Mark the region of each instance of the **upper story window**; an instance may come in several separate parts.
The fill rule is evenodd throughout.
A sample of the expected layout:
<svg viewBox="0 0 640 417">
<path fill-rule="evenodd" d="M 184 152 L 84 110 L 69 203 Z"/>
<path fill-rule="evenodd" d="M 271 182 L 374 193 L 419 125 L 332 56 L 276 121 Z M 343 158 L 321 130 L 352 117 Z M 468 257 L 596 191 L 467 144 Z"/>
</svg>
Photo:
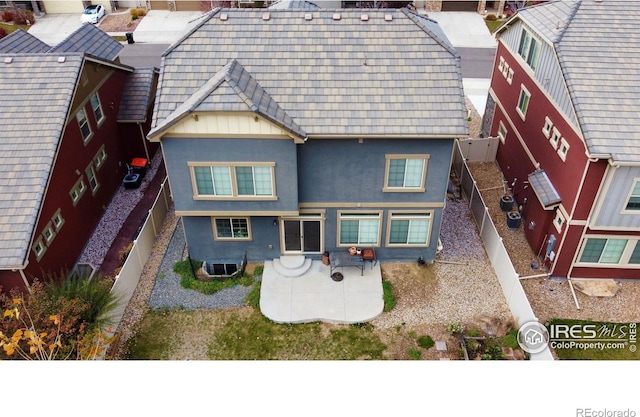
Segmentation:
<svg viewBox="0 0 640 417">
<path fill-rule="evenodd" d="M 558 149 L 558 145 L 562 136 L 560 132 L 554 126 L 553 131 L 549 140 L 554 149 Z"/>
<path fill-rule="evenodd" d="M 527 110 L 530 99 L 530 94 L 527 89 L 523 86 L 521 86 L 521 90 L 518 102 L 517 110 L 520 116 L 524 121 L 525 119 Z"/>
<path fill-rule="evenodd" d="M 383 192 L 425 192 L 425 186 L 427 167 L 427 163 L 430 157 L 429 155 L 385 155 L 386 162 Z"/>
<path fill-rule="evenodd" d="M 546 138 L 550 138 L 550 133 L 553 126 L 553 124 L 549 117 L 545 117 L 545 123 L 542 129 L 542 133 L 544 134 Z"/>
<path fill-rule="evenodd" d="M 632 210 L 636 211 L 640 210 L 640 179 L 635 179 L 633 185 L 631 192 L 627 200 L 627 203 L 625 207 L 626 210 Z"/>
<path fill-rule="evenodd" d="M 562 232 L 562 228 L 565 222 L 565 219 L 560 210 L 557 210 L 556 215 L 553 222 L 555 227 L 559 234 Z"/>
<path fill-rule="evenodd" d="M 81 176 L 70 191 L 69 194 L 72 200 L 74 207 L 77 204 L 87 188 L 82 177 Z"/>
<path fill-rule="evenodd" d="M 506 128 L 502 121 L 500 121 L 499 124 L 499 126 L 497 134 L 500 139 L 500 141 L 504 144 L 506 140 L 507 134 L 508 133 Z"/>
<path fill-rule="evenodd" d="M 64 219 L 61 214 L 61 209 L 58 209 L 52 218 L 52 223 L 56 231 L 60 231 L 64 223 Z"/>
<path fill-rule="evenodd" d="M 557 151 L 557 152 L 560 157 L 562 161 L 566 161 L 567 154 L 570 147 L 567 141 L 563 138 L 561 138 L 561 142 Z"/>
<path fill-rule="evenodd" d="M 40 236 L 35 241 L 32 247 L 32 249 L 36 257 L 36 261 L 40 261 L 46 251 L 47 248 L 43 242 L 43 238 L 44 237 Z"/>
<path fill-rule="evenodd" d="M 359 245 L 366 245 L 379 246 L 380 238 L 380 233 L 381 213 L 342 213 L 338 212 L 338 245 L 342 246 Z"/>
<path fill-rule="evenodd" d="M 515 71 L 511 68 L 508 69 L 508 75 L 507 73 L 506 79 L 508 84 L 511 85 L 513 81 L 514 72 Z"/>
<path fill-rule="evenodd" d="M 95 116 L 96 122 L 99 125 L 104 121 L 105 117 L 100 101 L 97 91 L 95 94 L 91 96 L 90 100 L 91 106 Z"/>
<path fill-rule="evenodd" d="M 92 135 L 92 131 L 88 120 L 85 108 L 83 107 L 77 112 L 76 117 L 84 142 L 88 142 Z"/>
<path fill-rule="evenodd" d="M 409 213 L 393 212 L 389 214 L 389 221 L 387 246 L 428 246 L 430 238 L 431 220 L 432 215 L 430 212 L 414 213 Z"/>
<path fill-rule="evenodd" d="M 102 166 L 107 157 L 107 156 L 104 145 L 100 148 L 100 149 L 96 154 L 93 159 L 94 164 L 96 168 L 96 170 L 99 170 Z"/>
<path fill-rule="evenodd" d="M 95 167 L 94 169 L 93 163 L 92 163 L 86 168 L 85 172 L 87 176 L 89 184 L 93 193 L 95 194 L 100 185 L 96 177 Z"/>
<path fill-rule="evenodd" d="M 518 49 L 518 53 L 527 63 L 531 68 L 531 69 L 535 71 L 539 57 L 541 45 L 540 41 L 536 39 L 525 29 L 523 28 Z"/>
<path fill-rule="evenodd" d="M 190 167 L 195 199 L 210 199 L 214 198 L 227 199 L 276 199 L 274 176 L 275 163 L 240 162 L 236 163 L 210 163 L 190 162 Z"/>
</svg>

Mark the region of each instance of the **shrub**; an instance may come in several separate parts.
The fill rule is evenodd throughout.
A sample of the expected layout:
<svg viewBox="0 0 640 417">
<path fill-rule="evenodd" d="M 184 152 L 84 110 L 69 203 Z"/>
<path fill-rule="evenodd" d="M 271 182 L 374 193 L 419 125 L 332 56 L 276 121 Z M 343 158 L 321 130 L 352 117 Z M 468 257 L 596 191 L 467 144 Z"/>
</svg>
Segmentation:
<svg viewBox="0 0 640 417">
<path fill-rule="evenodd" d="M 145 16 L 146 14 L 146 9 L 142 8 L 133 8 L 129 10 L 133 20 L 137 19 L 140 16 Z"/>
<path fill-rule="evenodd" d="M 0 27 L 0 39 L 1 39 L 6 36 L 7 36 L 8 33 L 7 32 L 4 28 Z"/>
<path fill-rule="evenodd" d="M 419 350 L 415 349 L 409 349 L 407 352 L 408 356 L 412 359 L 417 360 L 421 359 L 421 353 Z"/>
<path fill-rule="evenodd" d="M 494 14 L 488 14 L 485 19 L 488 21 L 495 21 L 497 20 L 497 16 Z"/>
<path fill-rule="evenodd" d="M 14 23 L 20 25 L 32 24 L 35 23 L 35 19 L 33 14 L 34 13 L 29 10 L 24 10 L 20 9 L 15 12 L 13 20 Z"/>
<path fill-rule="evenodd" d="M 124 263 L 129 255 L 133 247 L 133 242 L 130 242 L 127 246 L 123 247 L 119 250 L 119 258 L 122 263 Z"/>
<path fill-rule="evenodd" d="M 420 336 L 417 341 L 418 345 L 419 346 L 425 349 L 429 349 L 435 345 L 435 344 L 434 340 L 428 335 L 424 335 L 426 336 Z"/>
<path fill-rule="evenodd" d="M 134 13 L 132 13 L 132 20 L 136 20 L 138 19 L 138 15 Z"/>
<path fill-rule="evenodd" d="M 447 331 L 452 335 L 460 334 L 464 331 L 464 327 L 465 326 L 460 323 L 456 322 L 452 323 L 447 324 Z"/>
<path fill-rule="evenodd" d="M 13 21 L 14 17 L 14 11 L 12 10 L 3 10 L 1 16 L 3 21 L 8 22 L 9 22 Z"/>
</svg>

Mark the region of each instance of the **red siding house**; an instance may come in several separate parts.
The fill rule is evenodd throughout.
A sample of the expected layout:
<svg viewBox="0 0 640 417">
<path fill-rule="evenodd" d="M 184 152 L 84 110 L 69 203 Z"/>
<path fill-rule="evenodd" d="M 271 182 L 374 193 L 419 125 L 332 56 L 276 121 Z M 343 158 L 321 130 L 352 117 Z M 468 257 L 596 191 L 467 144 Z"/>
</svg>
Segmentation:
<svg viewBox="0 0 640 417">
<path fill-rule="evenodd" d="M 18 31 L 0 40 L 0 184 L 0 285 L 5 293 L 13 289 L 27 290 L 34 279 L 72 268 L 125 174 L 126 163 L 133 155 L 145 157 L 142 130 L 148 129 L 147 116 L 151 108 L 157 74 L 153 69 L 134 69 L 119 62 L 118 55 L 123 46 L 105 33 L 87 23 L 53 49 L 26 32 Z M 129 84 L 137 87 L 130 95 L 125 88 Z M 138 134 L 120 138 L 129 129 Z"/>
<path fill-rule="evenodd" d="M 497 30 L 499 41 L 483 125 L 483 134 L 500 137 L 497 160 L 522 215 L 524 231 L 531 246 L 552 277 L 587 278 L 640 278 L 640 142 L 637 138 L 640 127 L 637 116 L 640 109 L 640 43 L 628 41 L 640 35 L 636 17 L 640 14 L 640 2 L 576 0 L 571 2 L 553 1 L 522 9 Z M 602 25 L 602 16 L 607 16 L 607 25 Z"/>
</svg>

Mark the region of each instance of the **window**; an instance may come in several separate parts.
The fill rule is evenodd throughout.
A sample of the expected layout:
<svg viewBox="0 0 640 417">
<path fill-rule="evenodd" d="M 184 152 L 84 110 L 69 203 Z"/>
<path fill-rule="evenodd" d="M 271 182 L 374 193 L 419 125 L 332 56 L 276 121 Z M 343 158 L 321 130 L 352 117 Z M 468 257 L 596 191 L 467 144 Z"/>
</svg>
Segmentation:
<svg viewBox="0 0 640 417">
<path fill-rule="evenodd" d="M 85 143 L 91 138 L 92 132 L 88 121 L 86 112 L 84 108 L 81 108 L 76 115 L 76 117 L 83 139 Z"/>
<path fill-rule="evenodd" d="M 90 101 L 93 112 L 94 113 L 97 124 L 99 125 L 103 122 L 105 117 L 101 106 L 100 100 L 98 96 L 98 95 L 97 91 L 95 94 L 91 96 Z"/>
<path fill-rule="evenodd" d="M 504 71 L 505 63 L 505 59 L 501 56 L 500 55 L 498 69 L 501 73 Z"/>
<path fill-rule="evenodd" d="M 565 223 L 565 219 L 560 210 L 556 210 L 556 216 L 554 220 L 554 225 L 559 234 L 562 232 L 562 227 Z"/>
<path fill-rule="evenodd" d="M 61 215 L 61 209 L 58 209 L 52 218 L 52 223 L 56 231 L 60 231 L 60 230 L 64 223 L 64 219 Z"/>
<path fill-rule="evenodd" d="M 32 249 L 36 257 L 37 262 L 38 260 L 39 262 L 46 251 L 46 249 L 47 249 L 43 242 L 43 238 L 39 237 L 34 243 Z"/>
<path fill-rule="evenodd" d="M 379 241 L 381 213 L 375 213 L 367 214 L 365 213 L 338 213 L 339 222 L 338 220 L 338 246 L 366 245 L 379 246 Z"/>
<path fill-rule="evenodd" d="M 544 134 L 546 138 L 550 138 L 550 135 L 551 129 L 553 125 L 551 121 L 548 117 L 545 117 L 545 123 L 542 129 L 542 133 Z"/>
<path fill-rule="evenodd" d="M 635 211 L 640 210 L 640 179 L 635 179 L 631 193 L 628 198 L 626 206 L 626 210 L 633 210 Z"/>
<path fill-rule="evenodd" d="M 385 184 L 383 191 L 390 192 L 424 192 L 427 167 L 427 163 L 430 155 L 386 155 Z"/>
<path fill-rule="evenodd" d="M 640 241 L 637 241 L 635 245 L 634 249 L 629 259 L 629 264 L 640 264 Z"/>
<path fill-rule="evenodd" d="M 103 164 L 107 157 L 106 150 L 105 152 L 104 144 L 94 157 L 93 160 L 96 170 L 99 170 Z"/>
<path fill-rule="evenodd" d="M 43 231 L 42 234 L 45 239 L 48 245 L 53 240 L 56 235 L 54 231 L 52 226 L 52 222 L 49 222 Z"/>
<path fill-rule="evenodd" d="M 499 123 L 498 134 L 497 132 L 499 139 L 500 137 L 500 141 L 504 144 L 506 140 L 507 132 L 506 128 L 501 120 Z"/>
<path fill-rule="evenodd" d="M 561 136 L 560 132 L 559 132 L 554 126 L 553 131 L 549 140 L 554 149 L 557 149 Z"/>
<path fill-rule="evenodd" d="M 557 152 L 560 157 L 562 161 L 566 161 L 566 157 L 569 149 L 570 147 L 567 141 L 563 138 L 561 138 L 561 143 L 559 147 Z"/>
<path fill-rule="evenodd" d="M 251 240 L 250 227 L 250 223 L 248 218 L 213 218 L 214 230 L 214 235 L 216 240 L 223 240 L 227 239 L 236 240 Z"/>
<path fill-rule="evenodd" d="M 389 221 L 387 246 L 429 246 L 431 221 L 432 213 L 402 213 L 396 212 L 389 214 Z"/>
<path fill-rule="evenodd" d="M 84 182 L 84 180 L 81 176 L 70 191 L 69 194 L 72 200 L 74 206 L 76 205 L 84 193 L 86 189 L 86 186 Z"/>
<path fill-rule="evenodd" d="M 224 198 L 257 199 L 268 198 L 275 199 L 274 169 L 275 163 L 207 163 L 192 162 L 188 164 L 191 168 L 193 189 L 195 198 Z"/>
<path fill-rule="evenodd" d="M 511 85 L 513 80 L 514 72 L 514 70 L 510 68 L 509 67 L 507 76 L 506 78 L 509 85 Z"/>
<path fill-rule="evenodd" d="M 518 50 L 518 54 L 524 59 L 531 68 L 531 69 L 535 71 L 539 57 L 541 44 L 538 40 L 531 36 L 529 32 L 523 29 Z"/>
<path fill-rule="evenodd" d="M 518 106 L 517 108 L 518 112 L 523 120 L 525 119 L 526 114 L 528 107 L 528 106 L 530 99 L 530 94 L 523 85 L 522 87 L 521 85 L 521 90 L 518 102 Z"/>
<path fill-rule="evenodd" d="M 580 259 L 580 262 L 587 263 L 598 263 L 615 264 L 619 263 L 627 243 L 627 239 L 588 238 L 587 240 Z"/>
<path fill-rule="evenodd" d="M 93 193 L 95 194 L 95 193 L 99 187 L 99 184 L 96 177 L 95 169 L 92 162 L 86 169 L 85 172 L 87 176 L 89 184 Z"/>
</svg>

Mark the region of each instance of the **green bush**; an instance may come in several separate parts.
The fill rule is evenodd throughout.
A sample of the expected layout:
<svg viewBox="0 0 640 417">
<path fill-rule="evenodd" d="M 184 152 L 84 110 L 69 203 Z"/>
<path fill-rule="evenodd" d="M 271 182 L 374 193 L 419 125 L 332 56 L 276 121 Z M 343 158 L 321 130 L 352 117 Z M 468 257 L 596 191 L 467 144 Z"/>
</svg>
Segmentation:
<svg viewBox="0 0 640 417">
<path fill-rule="evenodd" d="M 134 13 L 133 12 L 131 18 L 132 20 L 136 20 L 138 19 L 138 15 Z"/>
<path fill-rule="evenodd" d="M 388 312 L 392 310 L 395 307 L 396 303 L 395 297 L 393 293 L 393 288 L 392 284 L 388 281 L 382 281 L 384 306 L 383 311 Z"/>
<path fill-rule="evenodd" d="M 173 269 L 181 277 L 180 282 L 181 286 L 186 289 L 192 289 L 207 295 L 213 294 L 223 289 L 238 285 L 251 286 L 254 282 L 253 277 L 241 274 L 240 271 L 231 277 L 215 279 L 210 281 L 200 281 L 194 276 L 194 272 L 203 266 L 201 261 L 191 261 L 191 265 L 189 265 L 189 260 L 175 262 Z"/>
<path fill-rule="evenodd" d="M 490 21 L 495 21 L 497 20 L 497 16 L 494 14 L 488 14 L 485 19 L 485 20 Z"/>
<path fill-rule="evenodd" d="M 412 359 L 417 360 L 421 359 L 421 351 L 420 351 L 416 349 L 409 349 L 407 352 L 408 356 Z"/>
<path fill-rule="evenodd" d="M 435 345 L 435 343 L 433 339 L 428 335 L 423 335 L 425 336 L 420 336 L 417 341 L 418 345 L 419 346 L 425 349 L 429 349 Z"/>
<path fill-rule="evenodd" d="M 452 335 L 460 334 L 464 331 L 465 327 L 461 323 L 456 322 L 447 324 L 447 331 Z"/>
</svg>

